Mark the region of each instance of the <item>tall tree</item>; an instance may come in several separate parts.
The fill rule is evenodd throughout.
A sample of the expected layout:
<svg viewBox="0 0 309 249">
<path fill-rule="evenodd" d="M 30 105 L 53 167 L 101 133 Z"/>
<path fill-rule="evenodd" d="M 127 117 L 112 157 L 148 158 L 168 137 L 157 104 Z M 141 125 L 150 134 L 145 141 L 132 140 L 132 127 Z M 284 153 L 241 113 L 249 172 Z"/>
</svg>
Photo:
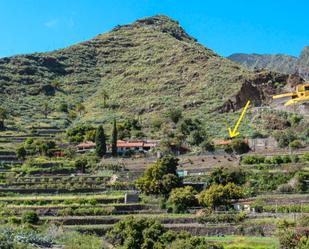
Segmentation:
<svg viewBox="0 0 309 249">
<path fill-rule="evenodd" d="M 96 153 L 98 157 L 103 157 L 106 153 L 106 138 L 104 132 L 103 126 L 102 125 L 98 127 L 96 131 L 95 141 L 96 145 Z"/>
<path fill-rule="evenodd" d="M 49 106 L 48 102 L 44 102 L 43 105 L 43 112 L 45 119 L 46 119 L 48 115 L 50 110 L 49 111 Z"/>
<path fill-rule="evenodd" d="M 59 89 L 60 85 L 59 81 L 55 80 L 54 79 L 51 83 L 51 86 L 55 89 Z"/>
<path fill-rule="evenodd" d="M 117 156 L 117 142 L 118 138 L 117 125 L 116 120 L 115 118 L 113 124 L 112 139 L 112 154 L 113 156 Z"/>
<path fill-rule="evenodd" d="M 6 118 L 7 120 L 7 113 L 6 109 L 0 107 L 0 131 L 3 131 L 5 128 L 4 122 Z"/>
<path fill-rule="evenodd" d="M 105 108 L 107 105 L 106 101 L 109 99 L 109 96 L 107 91 L 106 90 L 102 90 L 101 95 L 102 93 L 103 100 L 103 104 Z"/>
<path fill-rule="evenodd" d="M 76 105 L 76 111 L 79 112 L 80 117 L 82 114 L 82 112 L 86 111 L 85 110 L 85 106 L 82 104 L 80 103 Z"/>
</svg>

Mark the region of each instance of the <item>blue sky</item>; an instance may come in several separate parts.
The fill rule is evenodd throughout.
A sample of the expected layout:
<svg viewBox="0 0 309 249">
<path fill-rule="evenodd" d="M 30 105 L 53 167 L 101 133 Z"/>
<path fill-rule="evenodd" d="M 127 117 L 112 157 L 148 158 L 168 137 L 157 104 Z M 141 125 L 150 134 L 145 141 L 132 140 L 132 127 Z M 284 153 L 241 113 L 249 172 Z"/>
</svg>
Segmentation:
<svg viewBox="0 0 309 249">
<path fill-rule="evenodd" d="M 33 52 L 43 52 L 65 47 L 81 41 L 89 39 L 100 33 L 107 32 L 116 25 L 129 23 L 139 18 L 159 14 L 165 14 L 179 21 L 182 27 L 204 45 L 225 56 L 235 52 L 255 53 L 283 53 L 297 56 L 304 45 L 309 45 L 309 20 L 308 16 L 309 0 L 267 0 L 222 0 L 204 1 L 192 0 L 188 1 L 180 0 L 87 0 L 0 0 L 0 57 Z"/>
</svg>

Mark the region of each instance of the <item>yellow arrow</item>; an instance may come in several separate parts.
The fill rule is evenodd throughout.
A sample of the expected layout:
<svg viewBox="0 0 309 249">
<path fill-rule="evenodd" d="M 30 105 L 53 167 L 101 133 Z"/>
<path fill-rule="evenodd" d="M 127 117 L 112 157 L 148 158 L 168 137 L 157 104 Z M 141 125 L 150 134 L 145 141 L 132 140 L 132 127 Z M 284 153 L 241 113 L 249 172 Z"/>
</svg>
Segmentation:
<svg viewBox="0 0 309 249">
<path fill-rule="evenodd" d="M 237 132 L 237 130 L 238 128 L 242 119 L 243 119 L 244 114 L 245 116 L 246 111 L 248 108 L 250 104 L 250 100 L 249 99 L 243 110 L 232 132 L 231 128 L 228 128 L 229 134 L 231 138 L 238 136 L 241 133 Z"/>
</svg>

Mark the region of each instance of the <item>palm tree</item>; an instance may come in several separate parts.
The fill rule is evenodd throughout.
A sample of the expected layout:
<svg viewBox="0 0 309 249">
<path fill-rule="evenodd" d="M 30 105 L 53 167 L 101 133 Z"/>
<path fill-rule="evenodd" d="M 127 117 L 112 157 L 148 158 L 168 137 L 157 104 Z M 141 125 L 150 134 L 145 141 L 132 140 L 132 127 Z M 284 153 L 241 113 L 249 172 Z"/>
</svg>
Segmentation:
<svg viewBox="0 0 309 249">
<path fill-rule="evenodd" d="M 85 106 L 82 104 L 80 103 L 76 105 L 76 111 L 79 112 L 80 117 L 82 114 L 82 112 L 86 111 L 85 110 Z"/>
<path fill-rule="evenodd" d="M 7 119 L 7 113 L 6 109 L 0 107 L 0 131 L 4 130 L 5 127 L 4 124 L 5 119 Z"/>
<path fill-rule="evenodd" d="M 51 86 L 55 89 L 59 89 L 60 85 L 59 81 L 55 80 L 54 79 L 51 83 Z"/>
<path fill-rule="evenodd" d="M 101 94 L 103 98 L 103 104 L 105 108 L 107 106 L 106 102 L 109 98 L 109 95 L 107 91 L 103 89 L 101 93 Z"/>
<path fill-rule="evenodd" d="M 45 117 L 45 120 L 47 118 L 49 111 L 49 107 L 48 102 L 44 102 L 43 105 L 43 113 Z"/>
</svg>

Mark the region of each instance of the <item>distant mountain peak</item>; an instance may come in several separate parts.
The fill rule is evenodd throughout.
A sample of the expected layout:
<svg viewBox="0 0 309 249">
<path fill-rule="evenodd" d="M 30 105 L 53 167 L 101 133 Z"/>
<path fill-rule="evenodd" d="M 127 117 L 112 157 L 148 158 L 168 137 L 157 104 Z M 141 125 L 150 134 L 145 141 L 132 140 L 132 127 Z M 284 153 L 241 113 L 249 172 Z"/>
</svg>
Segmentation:
<svg viewBox="0 0 309 249">
<path fill-rule="evenodd" d="M 278 72 L 280 73 L 293 74 L 295 73 L 298 74 L 305 79 L 309 81 L 309 46 L 305 46 L 302 51 L 299 57 L 292 56 L 284 54 L 260 54 L 252 53 L 254 54 L 237 53 L 230 55 L 228 59 L 239 63 L 250 69 L 263 69 L 263 68 Z"/>
</svg>

